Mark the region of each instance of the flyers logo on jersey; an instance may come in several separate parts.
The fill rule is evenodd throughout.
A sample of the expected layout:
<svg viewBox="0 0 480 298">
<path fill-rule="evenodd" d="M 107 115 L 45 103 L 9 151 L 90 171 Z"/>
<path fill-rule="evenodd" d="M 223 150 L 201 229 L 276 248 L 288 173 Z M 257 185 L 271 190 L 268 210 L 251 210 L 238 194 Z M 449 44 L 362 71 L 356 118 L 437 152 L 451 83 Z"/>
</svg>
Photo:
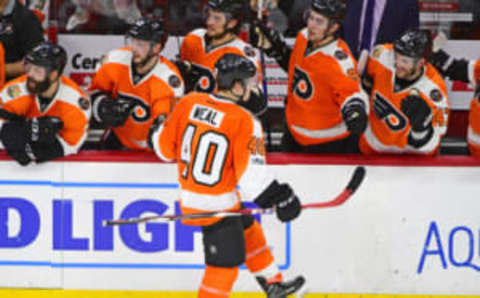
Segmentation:
<svg viewBox="0 0 480 298">
<path fill-rule="evenodd" d="M 313 85 L 307 73 L 297 67 L 295 67 L 291 88 L 293 93 L 302 99 L 307 100 L 311 98 L 313 94 Z"/>
<path fill-rule="evenodd" d="M 192 63 L 192 68 L 191 72 L 194 76 L 198 78 L 198 81 L 195 88 L 197 91 L 209 93 L 213 92 L 215 89 L 215 79 L 211 71 L 207 68 L 206 68 L 194 63 Z"/>
<path fill-rule="evenodd" d="M 140 122 L 145 122 L 149 120 L 151 115 L 150 106 L 144 102 L 144 101 L 139 98 L 135 97 L 134 96 L 122 93 L 118 93 L 118 100 L 126 101 L 131 102 L 132 110 L 131 116 L 135 121 Z"/>
<path fill-rule="evenodd" d="M 393 131 L 400 131 L 404 129 L 407 124 L 407 120 L 390 102 L 377 92 L 375 94 L 375 98 L 373 102 L 373 108 L 376 116 L 384 121 L 389 128 Z"/>
<path fill-rule="evenodd" d="M 191 111 L 189 119 L 193 121 L 197 121 L 216 128 L 219 128 L 225 114 L 212 108 L 205 106 L 196 104 Z"/>
</svg>

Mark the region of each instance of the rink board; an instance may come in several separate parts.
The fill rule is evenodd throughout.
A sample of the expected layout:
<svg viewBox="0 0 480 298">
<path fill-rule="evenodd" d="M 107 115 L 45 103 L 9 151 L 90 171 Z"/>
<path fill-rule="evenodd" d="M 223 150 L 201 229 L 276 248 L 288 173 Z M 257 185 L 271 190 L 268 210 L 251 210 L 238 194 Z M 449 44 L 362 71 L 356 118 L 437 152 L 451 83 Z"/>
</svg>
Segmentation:
<svg viewBox="0 0 480 298">
<path fill-rule="evenodd" d="M 361 293 L 396 294 L 475 295 L 480 293 L 480 229 L 478 220 L 480 161 L 469 157 L 422 159 L 412 158 L 314 157 L 308 156 L 272 154 L 268 157 L 279 180 L 290 182 L 304 204 L 331 199 L 343 189 L 356 164 L 364 164 L 367 168 L 367 178 L 353 198 L 341 207 L 319 210 L 306 210 L 291 224 L 280 224 L 272 214 L 259 217 L 278 264 L 287 278 L 303 273 L 310 293 Z M 38 288 L 137 291 L 185 291 L 176 296 L 195 291 L 200 283 L 203 270 L 203 254 L 199 230 L 179 223 L 152 223 L 138 227 L 106 228 L 101 225 L 103 219 L 175 212 L 177 207 L 176 165 L 156 162 L 152 155 L 125 155 L 99 158 L 83 152 L 79 157 L 25 168 L 3 158 L 0 165 L 0 288 Z M 234 292 L 259 292 L 259 287 L 246 269 L 242 268 L 234 288 Z M 84 292 L 54 292 L 48 295 L 80 297 Z M 28 297 L 28 292 L 17 292 L 13 297 Z M 101 296 L 103 292 L 92 292 Z"/>
</svg>

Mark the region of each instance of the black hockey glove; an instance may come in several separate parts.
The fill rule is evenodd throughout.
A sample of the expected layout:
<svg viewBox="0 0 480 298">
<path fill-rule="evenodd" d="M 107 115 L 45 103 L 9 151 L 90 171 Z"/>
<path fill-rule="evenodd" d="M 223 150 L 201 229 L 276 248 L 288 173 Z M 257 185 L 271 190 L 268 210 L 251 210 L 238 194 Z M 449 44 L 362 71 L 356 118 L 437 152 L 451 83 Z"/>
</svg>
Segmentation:
<svg viewBox="0 0 480 298">
<path fill-rule="evenodd" d="M 469 61 L 465 59 L 453 59 L 449 54 L 441 49 L 432 53 L 429 58 L 429 62 L 443 75 L 441 76 L 447 77 L 452 80 L 458 80 L 464 82 L 469 83 L 468 71 L 468 67 Z"/>
<path fill-rule="evenodd" d="M 265 113 L 267 109 L 268 102 L 267 99 L 264 94 L 260 89 L 261 88 L 254 88 L 251 92 L 249 100 L 245 102 L 245 101 L 241 100 L 237 102 L 239 105 L 245 108 L 251 112 L 254 115 L 258 117 Z"/>
<path fill-rule="evenodd" d="M 448 67 L 447 63 L 450 58 L 450 55 L 443 50 L 442 51 L 441 49 L 437 51 L 432 53 L 429 57 L 429 62 L 443 75 L 445 75 L 445 73 Z"/>
<path fill-rule="evenodd" d="M 290 57 L 291 50 L 286 44 L 281 34 L 273 28 L 269 28 L 257 19 L 253 19 L 251 23 L 249 35 L 250 40 L 249 41 L 251 45 L 257 48 L 264 50 L 267 55 L 275 59 L 283 69 L 288 71 L 288 65 Z"/>
<path fill-rule="evenodd" d="M 342 117 L 344 120 L 347 127 L 351 134 L 355 135 L 359 135 L 363 133 L 366 128 L 368 120 L 368 116 L 364 102 L 358 98 L 354 98 L 344 105 L 342 109 Z"/>
<path fill-rule="evenodd" d="M 63 123 L 61 119 L 57 117 L 43 116 L 43 117 L 28 119 L 27 122 L 27 138 L 29 142 L 49 143 L 53 143 L 56 139 L 56 135 L 63 127 Z"/>
<path fill-rule="evenodd" d="M 0 132 L 0 138 L 6 150 L 8 155 L 10 156 L 23 166 L 28 165 L 31 160 L 26 152 L 27 140 L 27 121 L 23 120 L 14 120 L 12 121 L 8 121 L 4 123 Z"/>
<path fill-rule="evenodd" d="M 182 60 L 175 60 L 174 62 L 177 67 L 179 70 L 184 81 L 185 87 L 185 93 L 187 93 L 194 90 L 199 80 L 202 76 L 206 74 L 206 70 L 200 68 L 194 64 L 189 61 L 185 60 L 181 61 Z"/>
<path fill-rule="evenodd" d="M 164 122 L 166 118 L 166 116 L 165 114 L 161 114 L 156 118 L 151 126 L 150 126 L 147 139 L 147 143 L 149 148 L 153 150 L 154 149 L 154 145 L 153 144 L 154 140 L 152 140 L 153 135 Z"/>
<path fill-rule="evenodd" d="M 290 186 L 286 183 L 280 184 L 275 180 L 268 186 L 266 190 L 261 193 L 254 201 L 256 204 L 262 208 L 270 208 L 276 205 L 276 213 L 278 218 L 283 222 L 289 221 L 295 218 L 299 215 L 301 211 L 301 207 L 300 202 L 298 198 L 293 192 Z"/>
<path fill-rule="evenodd" d="M 292 220 L 299 216 L 301 211 L 301 206 L 299 198 L 296 196 L 291 188 L 288 184 L 280 184 L 281 190 L 282 191 L 278 194 L 276 206 L 276 213 L 279 220 L 283 222 L 287 222 Z"/>
<path fill-rule="evenodd" d="M 123 99 L 119 99 L 115 100 L 105 96 L 98 100 L 101 100 L 97 107 L 97 112 L 98 117 L 101 121 L 106 127 L 117 127 L 123 125 L 130 115 L 132 110 L 135 106 L 135 102 L 129 100 Z"/>
<path fill-rule="evenodd" d="M 432 112 L 430 106 L 420 97 L 416 95 L 409 95 L 402 100 L 401 105 L 401 111 L 406 115 L 409 120 L 412 130 L 416 132 L 426 131 L 432 124 Z"/>
</svg>

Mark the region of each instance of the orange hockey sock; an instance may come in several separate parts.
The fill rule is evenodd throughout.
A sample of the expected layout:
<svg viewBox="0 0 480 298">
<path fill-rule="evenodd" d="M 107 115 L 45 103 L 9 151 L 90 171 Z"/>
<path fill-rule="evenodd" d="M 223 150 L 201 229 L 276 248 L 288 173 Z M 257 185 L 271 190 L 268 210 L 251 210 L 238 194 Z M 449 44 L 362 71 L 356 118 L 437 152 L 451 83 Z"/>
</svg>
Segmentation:
<svg viewBox="0 0 480 298">
<path fill-rule="evenodd" d="M 254 222 L 251 226 L 244 230 L 245 243 L 246 251 L 246 265 L 250 272 L 255 273 L 263 270 L 270 266 L 274 263 L 274 259 L 269 247 L 267 245 L 265 237 L 262 228 L 258 222 L 254 220 Z"/>
</svg>

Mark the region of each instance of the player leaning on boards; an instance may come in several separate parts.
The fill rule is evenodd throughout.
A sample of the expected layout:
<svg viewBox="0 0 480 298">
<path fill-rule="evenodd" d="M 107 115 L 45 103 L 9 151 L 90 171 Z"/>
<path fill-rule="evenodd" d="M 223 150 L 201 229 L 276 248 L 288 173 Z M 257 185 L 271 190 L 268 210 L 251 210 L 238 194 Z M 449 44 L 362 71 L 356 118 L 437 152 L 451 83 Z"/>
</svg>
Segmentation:
<svg viewBox="0 0 480 298">
<path fill-rule="evenodd" d="M 180 205 L 183 214 L 214 211 L 229 211 L 242 209 L 241 199 L 254 200 L 256 204 L 263 208 L 276 207 L 277 217 L 283 222 L 292 220 L 300 214 L 300 202 L 289 185 L 277 182 L 268 170 L 265 159 L 264 136 L 260 122 L 247 110 L 238 105 L 240 101 L 249 99 L 252 90 L 256 84 L 256 65 L 248 58 L 235 54 L 226 54 L 215 63 L 217 75 L 218 94 L 210 94 L 193 92 L 181 99 L 174 110 L 167 118 L 160 117 L 152 128 L 150 140 L 156 154 L 165 161 L 177 160 L 178 166 L 178 177 L 180 184 Z M 282 282 L 282 276 L 273 262 L 273 258 L 267 246 L 261 227 L 251 215 L 242 215 L 241 217 L 211 218 L 184 220 L 185 224 L 198 225 L 202 226 L 206 268 L 198 297 L 228 297 L 238 274 L 238 266 L 245 262 L 249 270 L 254 274 L 269 298 L 283 297 L 298 290 L 305 283 L 302 276 L 288 282 Z M 236 190 L 236 185 L 240 185 L 240 192 Z"/>
<path fill-rule="evenodd" d="M 67 60 L 67 54 L 62 47 L 45 41 L 32 49 L 25 57 L 25 74 L 9 82 L 0 92 L 0 139 L 8 154 L 22 165 L 26 165 L 33 161 L 39 163 L 78 152 L 86 137 L 90 115 L 90 103 L 85 94 L 75 83 L 62 74 Z"/>
<path fill-rule="evenodd" d="M 441 33 L 434 41 L 434 51 L 429 60 L 441 73 L 445 77 L 449 78 L 451 80 L 458 80 L 475 86 L 474 96 L 470 103 L 467 137 L 468 146 L 472 155 L 476 156 L 480 156 L 480 73 L 480 59 L 476 60 L 456 59 L 452 57 L 440 47 L 435 47 L 436 41 L 441 38 Z"/>
<path fill-rule="evenodd" d="M 205 28 L 197 29 L 186 35 L 182 43 L 180 51 L 180 60 L 177 64 L 185 80 L 188 91 L 192 90 L 203 92 L 211 92 L 215 91 L 216 85 L 214 77 L 214 66 L 218 59 L 225 54 L 230 53 L 237 54 L 246 57 L 256 64 L 257 70 L 257 83 L 252 91 L 250 100 L 247 102 L 242 101 L 238 103 L 245 107 L 258 116 L 264 113 L 267 108 L 267 101 L 262 89 L 262 75 L 260 57 L 258 51 L 237 36 L 246 17 L 248 8 L 246 0 L 209 0 L 206 7 L 205 24 Z"/>
<path fill-rule="evenodd" d="M 281 143 L 286 151 L 322 152 L 337 153 L 358 152 L 358 136 L 364 131 L 367 122 L 368 102 L 367 95 L 362 91 L 355 60 L 345 42 L 336 36 L 342 23 L 346 10 L 345 0 L 312 0 L 310 9 L 306 13 L 306 19 L 307 27 L 298 33 L 293 49 L 288 48 L 278 33 L 258 23 L 251 27 L 252 44 L 264 50 L 267 55 L 275 58 L 282 68 L 288 71 L 288 89 L 285 110 L 287 128 Z"/>
<path fill-rule="evenodd" d="M 111 51 L 106 56 L 101 66 L 98 70 L 89 88 L 93 103 L 93 118 L 107 128 L 112 129 L 106 138 L 104 145 L 106 149 L 113 149 L 150 150 L 147 145 L 148 129 L 158 115 L 166 115 L 170 112 L 178 98 L 184 95 L 184 86 L 180 74 L 174 64 L 159 54 L 162 49 L 168 37 L 162 21 L 148 18 L 142 18 L 135 23 L 127 33 L 128 46 Z"/>
<path fill-rule="evenodd" d="M 370 112 L 369 125 L 360 140 L 360 149 L 364 154 L 387 153 L 401 154 L 405 153 L 429 155 L 437 154 L 441 139 L 447 128 L 449 108 L 445 83 L 439 74 L 432 65 L 425 61 L 431 51 L 431 44 L 429 36 L 425 32 L 418 30 L 409 30 L 392 44 L 385 44 L 375 47 L 370 55 L 364 80 L 364 86 L 369 91 L 372 111 Z"/>
</svg>

